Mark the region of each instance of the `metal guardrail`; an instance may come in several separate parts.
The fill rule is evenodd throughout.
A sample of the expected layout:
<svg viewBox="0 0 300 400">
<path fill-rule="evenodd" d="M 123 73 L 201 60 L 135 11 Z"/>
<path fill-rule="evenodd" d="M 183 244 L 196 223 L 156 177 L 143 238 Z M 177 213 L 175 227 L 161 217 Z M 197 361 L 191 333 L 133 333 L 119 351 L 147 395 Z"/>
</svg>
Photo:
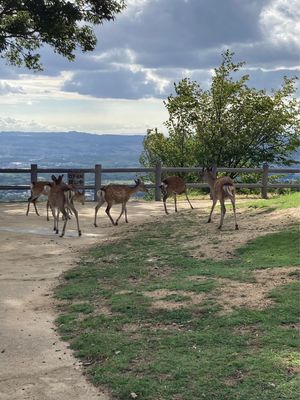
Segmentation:
<svg viewBox="0 0 300 400">
<path fill-rule="evenodd" d="M 101 188 L 102 174 L 117 173 L 152 173 L 155 177 L 155 183 L 146 186 L 155 189 L 155 200 L 159 201 L 161 198 L 161 190 L 160 192 L 161 178 L 163 173 L 177 173 L 182 172 L 199 173 L 203 172 L 201 167 L 163 167 L 158 163 L 155 168 L 102 168 L 101 164 L 96 164 L 94 168 L 38 168 L 38 164 L 31 164 L 30 168 L 26 169 L 8 168 L 0 168 L 0 174 L 30 174 L 30 182 L 34 182 L 38 180 L 38 174 L 42 174 L 47 173 L 51 174 L 56 173 L 89 173 L 94 174 L 94 185 L 86 185 L 81 189 L 94 190 L 94 200 L 97 200 L 97 191 Z M 240 174 L 243 173 L 259 173 L 262 177 L 261 182 L 255 183 L 236 183 L 236 188 L 260 188 L 262 198 L 267 198 L 268 189 L 279 188 L 293 188 L 300 189 L 299 183 L 269 183 L 268 180 L 270 174 L 300 174 L 300 168 L 271 168 L 265 163 L 262 168 L 229 168 L 223 167 L 215 168 L 215 172 L 232 172 Z M 12 190 L 17 191 L 30 189 L 30 185 L 1 185 L 0 190 Z M 208 183 L 187 183 L 188 187 L 201 188 L 208 188 Z"/>
</svg>

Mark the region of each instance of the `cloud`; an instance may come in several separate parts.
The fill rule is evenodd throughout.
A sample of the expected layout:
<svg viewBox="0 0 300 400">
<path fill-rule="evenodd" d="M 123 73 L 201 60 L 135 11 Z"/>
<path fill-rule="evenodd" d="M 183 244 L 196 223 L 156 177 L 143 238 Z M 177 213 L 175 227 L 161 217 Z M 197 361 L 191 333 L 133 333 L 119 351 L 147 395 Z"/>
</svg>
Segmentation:
<svg viewBox="0 0 300 400">
<path fill-rule="evenodd" d="M 199 56 L 203 56 L 204 50 L 216 49 L 236 41 L 236 37 L 242 42 L 251 42 L 259 40 L 261 36 L 258 19 L 263 6 L 266 2 L 264 0 L 248 2 L 237 0 L 229 0 L 225 1 L 213 0 L 209 2 L 205 0 L 191 0 L 187 1 L 179 0 L 154 0 L 145 3 L 140 14 L 133 10 L 127 14 L 121 15 L 115 24 L 105 24 L 99 31 L 99 43 L 98 48 L 101 52 L 119 43 L 120 47 L 126 47 L 132 49 L 137 55 L 137 62 L 147 67 L 164 67 L 184 66 L 188 68 L 197 68 L 202 61 Z"/>
<path fill-rule="evenodd" d="M 10 68 L 0 61 L 0 105 L 12 116 L 27 119 L 25 112 L 35 116 L 32 121 L 26 122 L 34 127 L 34 121 L 39 121 L 36 129 L 41 130 L 40 124 L 44 121 L 45 130 L 51 125 L 52 115 L 56 118 L 55 124 L 73 129 L 88 129 L 95 131 L 102 129 L 113 132 L 122 131 L 144 132 L 143 126 L 159 125 L 158 114 L 165 117 L 162 102 L 173 90 L 173 83 L 185 77 L 197 80 L 203 89 L 209 88 L 213 68 L 220 65 L 222 52 L 228 48 L 235 52 L 235 61 L 245 60 L 246 65 L 242 73 L 250 73 L 249 86 L 270 90 L 280 86 L 284 75 L 290 76 L 299 75 L 300 67 L 300 13 L 299 0 L 145 0 L 127 0 L 128 8 L 112 22 L 105 23 L 95 29 L 99 40 L 96 50 L 92 53 L 77 53 L 76 62 L 70 62 L 53 52 L 47 45 L 40 49 L 45 72 L 35 74 L 25 69 Z M 148 113 L 152 99 L 156 99 L 156 106 Z M 69 111 L 57 120 L 64 106 Z M 99 113 L 99 103 L 102 111 L 106 103 L 108 108 L 102 112 L 100 122 Z M 3 125 L 13 126 L 13 121 L 2 121 Z M 23 124 L 16 119 L 15 124 L 21 129 Z M 139 113 L 139 121 L 134 120 Z"/>
<path fill-rule="evenodd" d="M 275 47 L 282 46 L 287 46 L 287 48 L 298 50 L 298 59 L 299 61 L 300 41 L 299 43 L 300 31 L 300 7 L 299 0 L 274 0 L 263 9 L 260 15 L 260 24 L 267 40 L 272 43 Z"/>
<path fill-rule="evenodd" d="M 87 57 L 81 57 L 76 65 L 79 70 L 64 86 L 64 90 L 100 97 L 136 99 L 151 97 L 161 98 L 168 95 L 172 89 L 173 82 L 182 78 L 185 74 L 193 79 L 200 79 L 201 86 L 207 87 L 211 76 L 211 70 L 220 64 L 222 51 L 228 48 L 236 52 L 236 59 L 246 61 L 249 68 L 294 68 L 290 75 L 296 74 L 299 63 L 299 52 L 295 48 L 299 41 L 297 18 L 299 12 L 296 6 L 297 0 L 254 0 L 248 3 L 243 0 L 212 1 L 198 0 L 133 0 L 129 2 L 127 11 L 118 17 L 114 24 L 107 24 L 97 29 L 99 41 L 96 51 L 86 64 Z M 288 32 L 281 41 L 276 39 L 284 31 Z M 274 31 L 274 17 L 279 26 Z M 255 87 L 255 74 L 253 80 Z M 151 75 L 156 78 L 151 80 Z"/>
<path fill-rule="evenodd" d="M 9 84 L 4 81 L 0 82 L 0 96 L 3 95 L 11 94 L 15 94 L 20 93 L 18 94 L 24 93 L 23 87 Z"/>
<path fill-rule="evenodd" d="M 43 124 L 37 122 L 33 120 L 26 120 L 18 119 L 10 117 L 0 117 L 0 131 L 15 131 L 34 132 L 49 131 L 53 131 L 62 130 L 58 127 L 53 125 L 51 126 L 47 126 Z"/>
<path fill-rule="evenodd" d="M 79 72 L 74 74 L 70 79 L 66 81 L 63 87 L 63 91 L 73 91 L 82 94 L 86 94 L 101 98 L 117 98 L 136 99 L 156 97 L 157 98 L 164 98 L 166 94 L 166 90 L 169 86 L 169 81 L 160 77 L 152 70 L 143 68 L 135 64 L 124 64 L 121 66 L 112 68 L 111 70 L 100 70 L 87 72 Z"/>
</svg>

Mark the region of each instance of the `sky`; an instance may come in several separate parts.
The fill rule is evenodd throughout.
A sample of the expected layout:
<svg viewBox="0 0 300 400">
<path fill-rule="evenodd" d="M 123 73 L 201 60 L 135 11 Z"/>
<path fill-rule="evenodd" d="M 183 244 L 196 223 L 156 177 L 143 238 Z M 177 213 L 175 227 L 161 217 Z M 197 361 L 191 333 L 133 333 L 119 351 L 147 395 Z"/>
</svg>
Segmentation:
<svg viewBox="0 0 300 400">
<path fill-rule="evenodd" d="M 43 72 L 35 73 L 25 69 L 6 65 L 5 60 L 0 59 L 0 131 L 78 131 L 99 134 L 146 134 L 148 128 L 156 128 L 165 131 L 164 124 L 168 117 L 163 101 L 172 93 L 175 82 L 187 77 L 197 81 L 203 89 L 208 89 L 214 68 L 220 66 L 222 53 L 228 48 L 235 53 L 234 61 L 246 61 L 243 72 L 250 74 L 249 86 L 261 89 L 278 89 L 281 85 L 283 76 L 300 76 L 300 0 L 127 0 L 127 9 L 117 16 L 115 21 L 106 23 L 96 28 L 98 43 L 95 51 L 83 54 L 78 51 L 76 61 L 71 62 L 53 53 L 51 48 L 42 48 Z"/>
</svg>

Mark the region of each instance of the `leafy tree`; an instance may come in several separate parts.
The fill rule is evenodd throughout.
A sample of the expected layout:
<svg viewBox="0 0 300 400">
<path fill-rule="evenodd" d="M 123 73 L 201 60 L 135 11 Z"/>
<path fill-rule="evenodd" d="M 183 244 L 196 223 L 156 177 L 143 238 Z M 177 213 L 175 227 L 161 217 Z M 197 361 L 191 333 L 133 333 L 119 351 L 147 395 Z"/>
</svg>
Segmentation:
<svg viewBox="0 0 300 400">
<path fill-rule="evenodd" d="M 198 86 L 195 82 L 191 82 L 187 79 L 183 79 L 182 81 L 174 85 L 176 96 L 170 95 L 164 103 L 170 115 L 169 120 L 164 123 L 168 129 L 169 133 L 167 137 L 155 129 L 149 129 L 144 140 L 144 150 L 140 158 L 140 162 L 146 166 L 152 166 L 160 162 L 165 165 L 177 167 L 176 166 L 183 167 L 187 165 L 193 165 L 196 161 L 194 157 L 195 151 L 194 146 L 193 129 L 193 125 L 196 120 L 195 109 L 197 100 Z"/>
<path fill-rule="evenodd" d="M 46 44 L 52 47 L 54 51 L 70 60 L 74 60 L 75 56 L 74 51 L 78 46 L 83 52 L 95 50 L 96 38 L 92 26 L 114 19 L 116 14 L 122 11 L 125 7 L 125 0 L 52 0 L 1 0 L 0 5 L 0 52 L 2 57 L 7 59 L 10 64 L 19 66 L 24 65 L 30 69 L 41 70 L 40 55 L 37 50 Z"/>
<path fill-rule="evenodd" d="M 239 73 L 244 63 L 233 63 L 233 53 L 226 51 L 223 55 L 223 60 L 220 66 L 214 70 L 211 86 L 208 90 L 202 90 L 198 83 L 185 78 L 179 84 L 175 84 L 175 95 L 170 95 L 165 103 L 170 118 L 165 123 L 169 134 L 166 139 L 160 132 L 150 131 L 144 140 L 144 151 L 140 161 L 145 165 L 153 165 L 153 161 L 161 160 L 164 165 L 178 166 L 213 165 L 229 167 L 246 167 L 257 166 L 265 162 L 284 164 L 288 164 L 292 162 L 290 154 L 300 145 L 299 137 L 300 125 L 300 103 L 294 96 L 296 78 L 284 78 L 281 88 L 269 94 L 264 90 L 259 90 L 246 86 L 250 76 L 243 75 L 237 79 L 233 78 L 234 74 Z"/>
</svg>

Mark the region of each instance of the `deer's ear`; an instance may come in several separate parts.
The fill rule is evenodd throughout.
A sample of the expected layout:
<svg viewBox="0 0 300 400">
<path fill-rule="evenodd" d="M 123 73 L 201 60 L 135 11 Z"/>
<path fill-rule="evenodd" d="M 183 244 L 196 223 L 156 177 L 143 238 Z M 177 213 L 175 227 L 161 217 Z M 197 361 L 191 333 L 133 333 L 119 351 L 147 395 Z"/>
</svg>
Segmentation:
<svg viewBox="0 0 300 400">
<path fill-rule="evenodd" d="M 51 178 L 56 184 L 57 180 L 57 179 L 55 175 L 52 175 Z"/>
<path fill-rule="evenodd" d="M 135 179 L 134 180 L 137 185 L 141 182 L 139 178 Z"/>
<path fill-rule="evenodd" d="M 58 180 L 57 178 L 57 183 L 59 183 L 59 185 L 62 181 L 63 177 L 63 175 L 59 175 Z"/>
</svg>

